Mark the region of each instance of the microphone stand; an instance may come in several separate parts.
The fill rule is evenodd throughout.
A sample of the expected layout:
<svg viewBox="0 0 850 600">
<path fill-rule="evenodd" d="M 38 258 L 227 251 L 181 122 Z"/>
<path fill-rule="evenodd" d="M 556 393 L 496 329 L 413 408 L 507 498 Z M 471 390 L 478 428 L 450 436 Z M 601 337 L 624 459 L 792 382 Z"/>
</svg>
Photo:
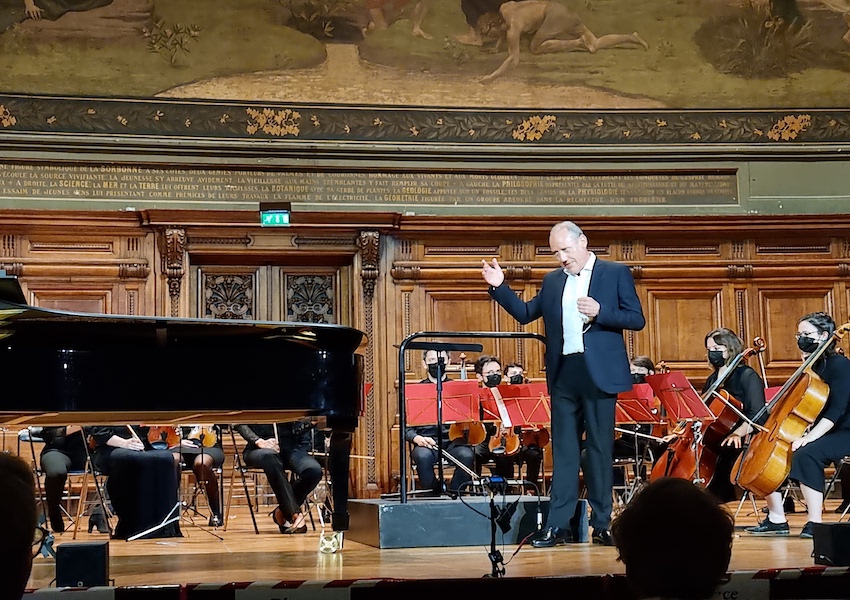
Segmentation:
<svg viewBox="0 0 850 600">
<path fill-rule="evenodd" d="M 496 535 L 497 521 L 500 515 L 495 503 L 495 493 L 492 487 L 488 486 L 489 491 L 490 505 L 490 528 L 491 532 L 490 549 L 488 553 L 488 557 L 491 563 L 491 572 L 483 577 L 487 578 L 500 578 L 504 577 L 506 571 L 503 556 L 496 546 Z"/>
</svg>

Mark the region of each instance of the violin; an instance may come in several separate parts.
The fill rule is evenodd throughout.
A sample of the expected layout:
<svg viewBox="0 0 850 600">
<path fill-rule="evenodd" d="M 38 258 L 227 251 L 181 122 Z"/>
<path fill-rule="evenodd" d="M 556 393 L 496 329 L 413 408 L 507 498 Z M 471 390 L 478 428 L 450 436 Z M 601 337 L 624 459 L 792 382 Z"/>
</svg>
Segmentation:
<svg viewBox="0 0 850 600">
<path fill-rule="evenodd" d="M 460 441 L 465 444 L 472 445 L 477 445 L 482 443 L 486 440 L 487 434 L 486 429 L 483 423 L 479 421 L 465 421 L 452 423 L 449 428 L 448 441 Z M 459 356 L 461 362 L 460 367 L 460 380 L 467 380 L 467 363 L 465 353 L 461 353 Z"/>
<path fill-rule="evenodd" d="M 486 429 L 483 423 L 478 421 L 453 422 L 449 428 L 449 433 L 448 437 L 450 441 L 460 441 L 465 444 L 472 445 L 477 445 L 484 442 L 487 434 Z"/>
<path fill-rule="evenodd" d="M 154 449 L 167 449 L 176 447 L 180 445 L 180 433 L 176 426 L 150 426 L 147 436 L 148 441 Z"/>
<path fill-rule="evenodd" d="M 214 426 L 203 425 L 199 425 L 191 428 L 187 438 L 191 440 L 198 440 L 201 446 L 206 447 L 211 447 L 215 446 L 218 440 L 218 437 L 216 432 Z"/>
<path fill-rule="evenodd" d="M 771 401 L 752 421 L 756 421 L 765 412 L 770 411 L 766 422 L 752 438 L 736 461 L 732 470 L 731 481 L 758 496 L 763 497 L 777 490 L 791 470 L 792 443 L 803 436 L 808 427 L 816 420 L 825 405 L 829 392 L 829 387 L 813 369 L 816 362 L 850 330 L 850 323 L 846 323 L 835 331 L 830 339 L 823 342 L 790 377 Z"/>
<path fill-rule="evenodd" d="M 550 433 L 546 427 L 525 429 L 522 432 L 522 445 L 526 447 L 536 446 L 539 448 L 545 447 L 550 441 Z"/>
<path fill-rule="evenodd" d="M 516 454 L 520 449 L 520 438 L 513 427 L 504 427 L 500 424 L 496 433 L 491 438 L 488 445 L 490 452 L 495 455 L 501 455 L 508 456 Z"/>
</svg>

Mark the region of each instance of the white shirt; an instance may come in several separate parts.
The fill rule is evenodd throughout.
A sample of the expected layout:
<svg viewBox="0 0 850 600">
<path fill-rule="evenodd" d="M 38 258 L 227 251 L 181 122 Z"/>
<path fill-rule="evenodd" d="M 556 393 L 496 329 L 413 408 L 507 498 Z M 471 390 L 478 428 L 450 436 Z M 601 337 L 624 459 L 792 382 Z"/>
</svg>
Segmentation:
<svg viewBox="0 0 850 600">
<path fill-rule="evenodd" d="M 596 260 L 595 254 L 591 252 L 590 257 L 585 265 L 577 275 L 573 275 L 564 269 L 567 277 L 562 298 L 562 309 L 563 343 L 562 354 L 566 355 L 584 352 L 583 336 L 584 330 L 589 318 L 578 311 L 577 300 L 588 295 L 592 270 Z"/>
</svg>

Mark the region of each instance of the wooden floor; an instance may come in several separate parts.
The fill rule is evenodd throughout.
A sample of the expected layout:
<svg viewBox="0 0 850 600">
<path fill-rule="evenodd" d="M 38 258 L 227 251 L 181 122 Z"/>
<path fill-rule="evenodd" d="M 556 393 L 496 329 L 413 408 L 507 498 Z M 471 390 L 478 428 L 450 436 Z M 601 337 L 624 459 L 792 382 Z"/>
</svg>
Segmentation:
<svg viewBox="0 0 850 600">
<path fill-rule="evenodd" d="M 261 535 L 254 535 L 246 509 L 233 512 L 227 532 L 218 531 L 223 541 L 186 521 L 181 527 L 185 537 L 130 542 L 110 540 L 110 574 L 116 586 L 259 581 L 388 578 L 426 579 L 439 577 L 456 578 L 479 578 L 491 571 L 485 547 L 394 549 L 382 550 L 347 540 L 343 552 L 336 554 L 318 553 L 319 533 L 311 530 L 305 535 L 280 535 L 268 516 L 258 517 Z M 616 549 L 583 543 L 548 549 L 522 548 L 506 567 L 506 577 L 624 573 L 623 565 L 616 560 Z M 792 535 L 786 538 L 758 538 L 740 530 L 735 540 L 730 570 L 750 570 L 812 566 L 812 541 L 796 537 L 807 518 L 804 513 L 789 514 Z M 37 557 L 35 561 L 29 588 L 48 587 L 55 575 L 55 564 L 52 558 Z M 745 507 L 737 523 L 739 529 L 756 523 L 755 515 L 743 515 L 753 509 Z M 80 533 L 76 541 L 104 541 L 106 535 Z M 828 500 L 826 521 L 837 521 L 838 516 L 832 513 L 839 500 Z M 517 546 L 505 546 L 501 550 L 507 561 Z M 68 532 L 57 537 L 57 545 L 71 540 Z M 687 535 L 686 524 L 670 536 Z M 728 505 L 733 512 L 738 505 Z"/>
</svg>

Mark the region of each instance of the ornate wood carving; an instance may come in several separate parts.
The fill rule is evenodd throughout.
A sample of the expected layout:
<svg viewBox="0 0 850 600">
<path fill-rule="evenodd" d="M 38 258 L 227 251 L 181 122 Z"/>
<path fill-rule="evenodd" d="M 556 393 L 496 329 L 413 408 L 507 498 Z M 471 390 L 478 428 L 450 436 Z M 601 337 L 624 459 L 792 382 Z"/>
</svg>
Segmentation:
<svg viewBox="0 0 850 600">
<path fill-rule="evenodd" d="M 255 299 L 254 287 L 255 279 L 253 272 L 234 274 L 230 273 L 226 274 L 208 273 L 202 271 L 203 309 L 201 313 L 205 318 L 224 319 L 254 319 L 256 314 L 254 303 Z"/>
<path fill-rule="evenodd" d="M 122 279 L 146 279 L 150 273 L 150 269 L 148 265 L 144 263 L 121 263 L 118 267 L 118 277 Z"/>
<path fill-rule="evenodd" d="M 319 274 L 299 274 L 285 274 L 285 287 L 286 305 L 285 320 L 290 321 L 334 324 L 338 322 L 337 311 L 335 304 L 334 279 L 333 275 Z"/>
<path fill-rule="evenodd" d="M 371 300 L 374 296 L 375 286 L 379 273 L 380 235 L 377 231 L 361 231 L 357 239 L 357 244 L 361 258 L 361 280 L 363 287 L 364 296 L 367 300 Z"/>
<path fill-rule="evenodd" d="M 20 277 L 23 273 L 23 263 L 19 262 L 13 262 L 9 263 L 0 263 L 0 270 L 5 270 L 7 275 L 15 276 Z"/>
<path fill-rule="evenodd" d="M 727 275 L 730 279 L 739 278 L 752 278 L 753 274 L 753 265 L 749 264 L 744 265 L 727 265 Z"/>
<path fill-rule="evenodd" d="M 184 275 L 184 256 L 187 238 L 185 229 L 179 228 L 167 228 L 164 233 L 164 241 L 165 251 L 163 255 L 163 270 L 167 279 L 170 303 L 170 316 L 179 316 L 179 303 L 182 279 Z"/>
</svg>

